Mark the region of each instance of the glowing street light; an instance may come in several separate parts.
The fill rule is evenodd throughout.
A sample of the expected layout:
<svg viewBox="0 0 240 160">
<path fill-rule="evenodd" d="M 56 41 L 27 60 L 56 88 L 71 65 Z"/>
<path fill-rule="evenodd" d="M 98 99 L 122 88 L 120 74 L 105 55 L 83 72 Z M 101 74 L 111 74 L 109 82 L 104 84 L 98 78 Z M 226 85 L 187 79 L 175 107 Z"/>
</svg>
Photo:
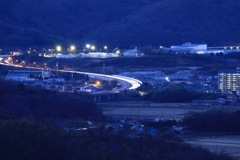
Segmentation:
<svg viewBox="0 0 240 160">
<path fill-rule="evenodd" d="M 166 77 L 165 80 L 169 82 L 170 82 L 170 78 L 168 77 Z"/>
<path fill-rule="evenodd" d="M 91 46 L 91 49 L 94 50 L 95 50 L 95 46 Z"/>
<path fill-rule="evenodd" d="M 57 46 L 56 49 L 59 53 L 61 50 L 61 46 Z"/>
<path fill-rule="evenodd" d="M 86 47 L 87 48 L 89 49 L 91 47 L 90 44 L 87 44 Z"/>
<path fill-rule="evenodd" d="M 106 51 L 108 47 L 106 46 L 104 46 L 104 48 Z"/>
<path fill-rule="evenodd" d="M 100 86 L 101 83 L 98 81 L 96 83 L 97 86 Z"/>
<path fill-rule="evenodd" d="M 75 46 L 70 46 L 70 50 L 73 51 L 76 49 Z"/>
</svg>

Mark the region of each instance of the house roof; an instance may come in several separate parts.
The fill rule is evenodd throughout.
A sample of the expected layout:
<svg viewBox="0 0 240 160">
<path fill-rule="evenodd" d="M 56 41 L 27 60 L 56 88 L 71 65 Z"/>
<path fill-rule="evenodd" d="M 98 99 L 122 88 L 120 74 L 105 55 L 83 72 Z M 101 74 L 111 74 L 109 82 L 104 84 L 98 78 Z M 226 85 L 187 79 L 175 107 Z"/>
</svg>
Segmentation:
<svg viewBox="0 0 240 160">
<path fill-rule="evenodd" d="M 236 73 L 236 70 L 224 69 L 223 70 L 219 70 L 218 73 Z"/>
<path fill-rule="evenodd" d="M 95 90 L 100 88 L 98 87 L 96 87 L 91 85 L 83 88 L 84 89 L 90 89 L 94 90 L 95 88 Z"/>
</svg>

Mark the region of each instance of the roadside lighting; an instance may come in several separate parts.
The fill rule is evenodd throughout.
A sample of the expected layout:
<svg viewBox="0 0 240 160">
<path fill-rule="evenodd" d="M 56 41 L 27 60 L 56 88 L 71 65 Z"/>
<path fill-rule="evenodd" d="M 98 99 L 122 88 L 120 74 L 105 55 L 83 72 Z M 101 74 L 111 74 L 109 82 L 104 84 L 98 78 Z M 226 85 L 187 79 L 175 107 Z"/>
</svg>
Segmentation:
<svg viewBox="0 0 240 160">
<path fill-rule="evenodd" d="M 166 81 L 170 82 L 170 78 L 168 77 L 164 78 L 166 79 Z"/>
<path fill-rule="evenodd" d="M 106 46 L 104 46 L 104 48 L 106 51 L 108 47 Z"/>
<path fill-rule="evenodd" d="M 36 64 L 36 62 L 33 62 L 33 64 Z"/>
<path fill-rule="evenodd" d="M 100 82 L 98 80 L 96 83 L 97 86 L 100 86 Z"/>
<path fill-rule="evenodd" d="M 95 50 L 95 46 L 91 46 L 91 50 Z"/>
<path fill-rule="evenodd" d="M 62 46 L 57 46 L 56 49 L 59 53 L 62 49 L 61 48 L 61 47 Z"/>
<path fill-rule="evenodd" d="M 90 44 L 87 44 L 86 47 L 87 48 L 89 49 L 91 47 Z"/>
<path fill-rule="evenodd" d="M 70 46 L 70 50 L 73 51 L 76 49 L 75 46 Z"/>
</svg>

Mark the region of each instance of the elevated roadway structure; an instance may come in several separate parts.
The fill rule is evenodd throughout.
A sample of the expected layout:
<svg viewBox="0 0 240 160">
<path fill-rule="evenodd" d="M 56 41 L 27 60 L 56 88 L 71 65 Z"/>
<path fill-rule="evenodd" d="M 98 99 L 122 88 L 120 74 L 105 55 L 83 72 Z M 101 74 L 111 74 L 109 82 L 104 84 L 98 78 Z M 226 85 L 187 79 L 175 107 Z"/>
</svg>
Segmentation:
<svg viewBox="0 0 240 160">
<path fill-rule="evenodd" d="M 142 82 L 136 79 L 128 77 L 117 75 L 109 75 L 93 73 L 85 72 L 67 71 L 68 72 L 83 74 L 85 74 L 92 78 L 98 79 L 101 80 L 106 80 L 110 81 L 114 80 L 118 82 L 120 86 L 119 88 L 114 88 L 109 90 L 105 90 L 93 92 L 89 93 L 94 97 L 94 101 L 97 102 L 104 100 L 110 100 L 115 98 L 116 94 L 117 94 L 126 90 L 134 90 L 138 88 L 142 83 Z M 65 70 L 61 70 L 59 71 L 65 72 Z"/>
<path fill-rule="evenodd" d="M 60 72 L 66 72 L 83 74 L 87 75 L 90 77 L 101 80 L 106 80 L 110 81 L 114 80 L 118 82 L 120 86 L 121 87 L 115 88 L 113 88 L 109 90 L 104 90 L 88 93 L 94 97 L 94 101 L 97 102 L 104 100 L 110 100 L 115 98 L 116 94 L 128 90 L 134 90 L 138 88 L 142 83 L 142 82 L 136 79 L 128 77 L 117 75 L 109 75 L 101 74 L 86 72 L 73 71 L 63 70 L 57 70 Z M 33 69 L 42 69 L 44 68 L 30 67 L 25 67 L 9 63 L 8 64 L 4 63 L 0 63 L 2 65 L 12 66 L 17 67 Z"/>
</svg>

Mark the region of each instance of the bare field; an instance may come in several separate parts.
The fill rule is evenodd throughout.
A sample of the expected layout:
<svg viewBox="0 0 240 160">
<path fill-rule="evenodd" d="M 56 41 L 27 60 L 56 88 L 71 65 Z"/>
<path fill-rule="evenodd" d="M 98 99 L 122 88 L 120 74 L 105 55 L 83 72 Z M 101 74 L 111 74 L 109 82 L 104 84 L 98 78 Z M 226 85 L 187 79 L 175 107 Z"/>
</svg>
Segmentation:
<svg viewBox="0 0 240 160">
<path fill-rule="evenodd" d="M 182 118 L 187 113 L 192 111 L 197 112 L 201 112 L 209 108 L 210 107 L 195 107 L 190 105 L 192 104 L 188 103 L 153 103 L 145 101 L 119 101 L 121 102 L 114 101 L 116 102 L 112 102 L 102 103 L 100 104 L 103 110 L 103 114 L 115 117 L 126 117 L 137 118 L 137 117 L 141 118 L 145 118 L 149 117 L 159 119 L 176 119 L 178 120 Z"/>
</svg>

